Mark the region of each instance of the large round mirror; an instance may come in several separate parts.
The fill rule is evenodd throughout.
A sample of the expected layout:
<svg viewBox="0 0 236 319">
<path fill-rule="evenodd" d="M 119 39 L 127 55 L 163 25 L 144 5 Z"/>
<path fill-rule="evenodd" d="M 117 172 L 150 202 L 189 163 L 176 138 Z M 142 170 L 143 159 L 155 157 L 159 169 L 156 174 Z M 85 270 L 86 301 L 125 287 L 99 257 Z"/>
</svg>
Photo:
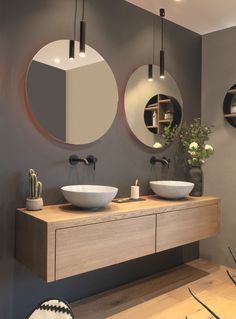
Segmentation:
<svg viewBox="0 0 236 319">
<path fill-rule="evenodd" d="M 125 95 L 125 111 L 127 120 L 130 128 L 139 141 L 150 147 L 157 148 L 163 147 L 169 144 L 180 126 L 182 119 L 182 112 L 183 104 L 181 94 L 175 81 L 166 71 L 165 74 L 165 78 L 160 80 L 159 75 L 160 70 L 158 66 L 153 66 L 153 76 L 151 82 L 148 76 L 148 65 L 144 65 L 137 69 L 131 76 L 127 84 Z"/>
<path fill-rule="evenodd" d="M 104 135 L 111 126 L 117 112 L 118 94 L 117 85 L 113 74 L 109 66 L 102 56 L 92 48 L 86 45 L 86 54 L 84 58 L 79 57 L 79 43 L 75 41 L 75 59 L 69 60 L 69 40 L 59 40 L 48 44 L 39 51 L 34 57 L 29 67 L 27 79 L 27 92 L 31 111 L 39 124 L 51 135 L 64 142 L 72 144 L 87 144 L 95 141 Z"/>
</svg>

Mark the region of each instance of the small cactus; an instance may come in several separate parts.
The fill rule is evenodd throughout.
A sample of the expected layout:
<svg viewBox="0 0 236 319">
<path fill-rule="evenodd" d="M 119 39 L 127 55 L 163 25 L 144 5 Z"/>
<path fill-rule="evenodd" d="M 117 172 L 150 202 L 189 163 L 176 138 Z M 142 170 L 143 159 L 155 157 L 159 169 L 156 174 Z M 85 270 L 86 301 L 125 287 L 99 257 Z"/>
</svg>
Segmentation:
<svg viewBox="0 0 236 319">
<path fill-rule="evenodd" d="M 32 199 L 36 199 L 41 198 L 42 194 L 42 184 L 37 178 L 37 174 L 35 170 L 31 169 L 30 169 L 28 173 L 29 173 L 29 198 Z"/>
</svg>

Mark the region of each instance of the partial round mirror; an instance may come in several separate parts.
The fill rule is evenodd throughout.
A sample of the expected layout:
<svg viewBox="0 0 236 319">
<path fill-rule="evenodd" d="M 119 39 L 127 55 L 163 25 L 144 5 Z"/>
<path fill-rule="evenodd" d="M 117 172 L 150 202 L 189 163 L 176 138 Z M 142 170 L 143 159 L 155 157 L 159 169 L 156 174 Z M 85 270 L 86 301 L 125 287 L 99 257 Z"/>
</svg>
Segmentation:
<svg viewBox="0 0 236 319">
<path fill-rule="evenodd" d="M 69 59 L 69 40 L 59 40 L 48 44 L 38 51 L 34 57 L 29 67 L 27 78 L 27 91 L 29 103 L 32 113 L 42 128 L 57 139 L 69 144 L 85 144 L 93 142 L 102 137 L 110 128 L 117 112 L 118 96 L 117 84 L 112 71 L 107 63 L 99 53 L 86 44 L 86 54 L 84 58 L 79 57 L 79 42 L 75 41 L 75 57 L 73 60 Z"/>
<path fill-rule="evenodd" d="M 148 65 L 144 65 L 137 69 L 131 76 L 127 84 L 125 95 L 125 111 L 127 120 L 130 128 L 139 141 L 148 146 L 154 148 L 160 148 L 168 145 L 172 140 L 181 124 L 182 118 L 182 112 L 183 104 L 181 94 L 175 80 L 166 71 L 164 80 L 159 78 L 159 67 L 154 65 L 153 68 L 153 76 L 151 80 L 148 76 Z"/>
<path fill-rule="evenodd" d="M 227 93 L 224 99 L 223 108 L 224 116 L 227 122 L 234 127 L 236 127 L 236 84 L 234 84 L 227 92 Z"/>
</svg>

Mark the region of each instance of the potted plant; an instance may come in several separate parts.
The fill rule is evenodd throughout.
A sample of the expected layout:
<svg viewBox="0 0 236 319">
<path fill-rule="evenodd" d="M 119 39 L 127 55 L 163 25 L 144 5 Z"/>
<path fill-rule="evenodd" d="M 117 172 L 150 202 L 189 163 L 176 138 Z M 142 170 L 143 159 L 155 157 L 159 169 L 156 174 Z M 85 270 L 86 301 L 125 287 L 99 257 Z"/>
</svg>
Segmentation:
<svg viewBox="0 0 236 319">
<path fill-rule="evenodd" d="M 199 117 L 192 122 L 188 124 L 184 123 L 180 131 L 179 137 L 184 150 L 189 168 L 189 180 L 195 184 L 195 185 L 190 195 L 195 196 L 201 196 L 203 193 L 203 173 L 201 167 L 205 162 L 205 161 L 214 151 L 213 146 L 205 143 L 209 138 L 211 131 L 210 127 L 201 124 Z"/>
<path fill-rule="evenodd" d="M 28 173 L 29 177 L 29 195 L 26 200 L 26 207 L 28 210 L 35 211 L 41 210 L 43 207 L 42 191 L 42 184 L 37 178 L 37 174 L 35 170 L 31 169 L 30 169 Z"/>
</svg>

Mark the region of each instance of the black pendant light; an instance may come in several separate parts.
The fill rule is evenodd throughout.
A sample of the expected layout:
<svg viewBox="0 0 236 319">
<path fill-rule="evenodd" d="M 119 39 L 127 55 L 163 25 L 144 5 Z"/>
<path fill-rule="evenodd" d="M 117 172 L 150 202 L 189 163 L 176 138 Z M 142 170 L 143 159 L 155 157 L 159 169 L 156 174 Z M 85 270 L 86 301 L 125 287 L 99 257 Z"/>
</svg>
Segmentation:
<svg viewBox="0 0 236 319">
<path fill-rule="evenodd" d="M 153 81 L 153 64 L 149 64 L 148 67 L 148 81 L 151 82 Z"/>
<path fill-rule="evenodd" d="M 153 14 L 153 41 L 152 46 L 153 44 L 152 60 L 152 64 L 148 64 L 148 81 L 151 82 L 153 81 L 153 66 L 155 63 L 154 59 L 155 51 L 155 17 Z"/>
<path fill-rule="evenodd" d="M 80 22 L 80 47 L 79 56 L 81 57 L 85 57 L 85 53 L 86 37 L 86 23 L 84 19 L 85 0 L 81 0 L 83 1 L 82 4 L 82 20 Z"/>
<path fill-rule="evenodd" d="M 77 25 L 76 27 L 77 21 L 77 0 L 75 0 L 75 6 L 74 23 L 74 31 L 73 40 L 70 40 L 69 43 L 69 58 L 70 60 L 74 60 L 75 58 L 75 47 L 76 33 Z"/>
<path fill-rule="evenodd" d="M 163 79 L 165 78 L 165 59 L 164 42 L 164 25 L 165 9 L 161 8 L 160 10 L 161 24 L 161 42 L 160 59 L 160 78 Z"/>
<path fill-rule="evenodd" d="M 69 43 L 69 58 L 70 60 L 74 60 L 75 56 L 75 42 L 74 40 L 70 40 Z"/>
</svg>

